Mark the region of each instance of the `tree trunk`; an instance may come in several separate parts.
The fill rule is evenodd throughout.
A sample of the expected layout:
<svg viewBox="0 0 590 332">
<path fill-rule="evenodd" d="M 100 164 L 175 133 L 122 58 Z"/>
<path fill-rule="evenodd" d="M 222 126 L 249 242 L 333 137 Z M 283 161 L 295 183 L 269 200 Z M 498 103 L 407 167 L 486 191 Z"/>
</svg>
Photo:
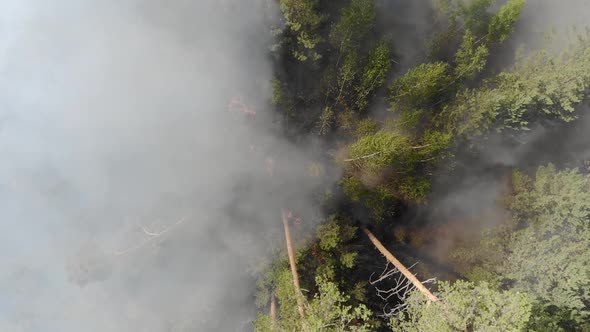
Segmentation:
<svg viewBox="0 0 590 332">
<path fill-rule="evenodd" d="M 292 245 L 290 233 L 288 222 L 285 212 L 283 210 L 282 215 L 282 219 L 284 227 L 287 249 L 289 261 L 292 274 L 293 283 L 296 290 L 296 297 L 298 309 L 300 315 L 303 321 L 304 315 L 304 309 L 301 289 L 300 288 L 299 280 L 297 271 L 293 248 Z"/>
<path fill-rule="evenodd" d="M 416 288 L 427 298 L 429 302 L 438 302 L 439 300 L 436 296 L 431 293 L 408 269 L 387 250 L 381 243 L 366 227 L 362 227 L 362 230 L 365 232 L 369 239 L 387 260 L 393 264 Z"/>
</svg>

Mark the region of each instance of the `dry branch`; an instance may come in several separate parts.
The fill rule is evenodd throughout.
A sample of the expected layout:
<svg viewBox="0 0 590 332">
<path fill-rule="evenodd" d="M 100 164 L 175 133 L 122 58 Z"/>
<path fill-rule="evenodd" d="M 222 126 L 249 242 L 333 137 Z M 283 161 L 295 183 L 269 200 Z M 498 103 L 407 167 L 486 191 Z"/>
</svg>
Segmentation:
<svg viewBox="0 0 590 332">
<path fill-rule="evenodd" d="M 378 151 L 373 153 L 359 157 L 355 158 L 344 159 L 343 161 L 346 162 L 353 162 L 359 160 L 371 158 L 376 156 L 382 153 L 384 151 Z M 416 146 L 412 146 L 409 148 L 414 149 L 421 149 L 433 145 L 431 144 L 424 144 L 426 145 Z"/>
<path fill-rule="evenodd" d="M 376 248 L 376 249 L 380 251 L 382 255 L 386 257 L 386 259 L 394 265 L 396 269 L 404 275 L 429 301 L 433 302 L 437 302 L 440 300 L 434 295 L 417 279 L 415 275 L 410 272 L 406 267 L 389 252 L 382 244 L 366 227 L 362 227 L 362 229 Z"/>
<path fill-rule="evenodd" d="M 364 159 L 370 158 L 375 156 L 381 153 L 381 151 L 380 151 L 367 155 L 356 158 L 346 159 L 343 160 L 346 162 L 351 162 Z"/>
<path fill-rule="evenodd" d="M 408 297 L 416 288 L 412 282 L 405 277 L 395 266 L 390 266 L 391 263 L 388 261 L 382 273 L 374 280 L 373 279 L 374 273 L 372 273 L 369 279 L 369 283 L 374 286 L 377 293 L 376 295 L 386 302 L 386 304 L 383 308 L 383 313 L 379 316 L 386 317 L 393 317 L 397 316 L 402 312 L 406 311 L 409 305 L 407 301 Z M 389 302 L 392 297 L 396 298 L 398 303 L 393 307 L 389 307 Z M 436 280 L 434 278 L 422 281 L 422 284 L 430 283 Z M 407 269 L 410 270 L 418 263 L 415 263 Z"/>
<path fill-rule="evenodd" d="M 158 232 L 153 232 L 149 230 L 145 227 L 140 224 L 137 225 L 148 237 L 139 243 L 134 246 L 130 247 L 126 249 L 115 252 L 115 256 L 121 256 L 141 248 L 156 239 L 167 233 L 177 226 L 184 222 L 187 218 L 183 218 L 172 224 L 166 227 L 162 230 Z"/>
</svg>

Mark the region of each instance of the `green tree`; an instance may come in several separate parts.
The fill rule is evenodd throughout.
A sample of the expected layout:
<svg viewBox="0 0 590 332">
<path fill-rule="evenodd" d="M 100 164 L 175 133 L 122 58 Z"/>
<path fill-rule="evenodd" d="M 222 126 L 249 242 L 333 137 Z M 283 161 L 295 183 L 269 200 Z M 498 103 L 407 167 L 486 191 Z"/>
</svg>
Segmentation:
<svg viewBox="0 0 590 332">
<path fill-rule="evenodd" d="M 283 14 L 287 28 L 291 31 L 295 39 L 295 45 L 292 50 L 294 57 L 300 61 L 314 60 L 318 60 L 322 57 L 315 49 L 322 39 L 318 32 L 319 27 L 323 19 L 322 15 L 318 14 L 315 10 L 316 0 L 279 0 L 280 8 Z"/>
<path fill-rule="evenodd" d="M 282 110 L 289 116 L 293 116 L 295 111 L 294 107 L 295 108 L 293 100 L 286 90 L 286 86 L 279 79 L 275 78 L 271 81 L 272 94 L 271 99 L 271 104 L 276 107 Z"/>
<path fill-rule="evenodd" d="M 337 275 L 344 275 L 349 272 L 354 266 L 356 262 L 357 252 L 345 244 L 355 236 L 357 228 L 348 224 L 342 218 L 338 219 L 336 215 L 332 215 L 327 218 L 325 222 L 318 226 L 316 233 L 317 241 L 312 244 L 310 255 L 312 255 L 317 263 L 307 267 L 308 270 L 315 271 L 312 275 L 321 275 L 331 281 L 335 281 Z"/>
<path fill-rule="evenodd" d="M 568 170 L 558 171 L 553 165 L 538 168 L 534 179 L 517 171 L 513 176 L 513 195 L 507 198 L 507 206 L 513 216 L 510 220 L 492 229 L 486 231 L 478 244 L 455 251 L 454 256 L 461 264 L 469 267 L 464 274 L 474 281 L 485 280 L 498 284 L 510 285 L 511 288 L 526 292 L 536 301 L 534 318 L 531 322 L 531 330 L 547 331 L 546 326 L 555 326 L 549 331 L 568 330 L 589 330 L 590 311 L 590 175 L 582 174 L 577 170 Z"/>
<path fill-rule="evenodd" d="M 353 0 L 341 9 L 339 20 L 330 28 L 329 40 L 334 50 L 335 54 L 324 77 L 328 87 L 327 95 L 342 106 L 345 111 L 349 111 L 358 106 L 364 107 L 367 103 L 366 99 L 371 92 L 383 82 L 385 74 L 389 68 L 386 59 L 389 55 L 387 47 L 383 45 L 369 52 L 368 60 L 360 48 L 366 34 L 373 28 L 375 15 L 373 0 Z"/>
<path fill-rule="evenodd" d="M 420 293 L 414 292 L 405 303 L 407 307 L 390 319 L 390 326 L 393 331 L 414 332 L 434 332 L 475 331 L 479 332 L 488 331 L 524 331 L 531 314 L 532 304 L 525 294 L 514 291 L 500 291 L 485 283 L 477 285 L 469 282 L 458 281 L 452 284 L 445 282 L 438 282 L 439 290 L 437 295 L 442 301 L 432 303 L 428 302 Z"/>
<path fill-rule="evenodd" d="M 359 83 L 355 86 L 356 98 L 355 106 L 357 110 L 363 111 L 368 106 L 368 97 L 378 88 L 384 83 L 386 76 L 390 69 L 391 65 L 390 54 L 390 50 L 387 44 L 382 40 L 377 46 L 371 49 L 368 56 L 368 60 L 362 72 L 362 75 Z"/>
<path fill-rule="evenodd" d="M 520 15 L 525 4 L 525 0 L 509 0 L 506 4 L 502 6 L 498 12 L 492 17 L 488 27 L 488 39 L 492 42 L 504 42 L 512 32 L 515 24 L 520 16 Z"/>
<path fill-rule="evenodd" d="M 342 9 L 340 17 L 336 24 L 331 29 L 329 38 L 330 42 L 334 48 L 339 50 L 340 53 L 347 53 L 353 48 L 358 46 L 366 34 L 370 31 L 374 24 L 375 12 L 373 0 L 351 0 L 349 4 Z"/>
<path fill-rule="evenodd" d="M 464 35 L 462 43 L 455 56 L 455 76 L 458 78 L 472 79 L 476 74 L 482 71 L 485 67 L 489 53 L 488 47 L 481 43 L 479 45 L 474 35 L 467 31 Z"/>
<path fill-rule="evenodd" d="M 466 1 L 456 0 L 433 0 L 437 21 L 447 21 L 446 27 L 440 27 L 438 32 L 434 34 L 429 46 L 429 54 L 431 59 L 448 59 L 448 55 L 458 43 L 458 37 L 462 36 L 463 43 L 461 47 L 465 47 L 466 39 L 473 38 L 474 44 L 479 52 L 483 52 L 484 48 L 490 48 L 492 43 L 500 43 L 506 40 L 512 32 L 525 4 L 525 0 L 509 0 L 495 13 L 490 12 L 490 8 L 495 0 L 470 0 Z"/>
<path fill-rule="evenodd" d="M 577 118 L 575 111 L 577 106 L 589 97 L 590 73 L 590 46 L 585 39 L 560 55 L 552 56 L 541 50 L 519 61 L 512 71 L 501 73 L 478 88 L 460 90 L 453 101 L 444 107 L 443 111 L 438 117 L 438 122 L 457 135 L 484 135 L 492 129 L 497 131 L 510 130 L 528 130 L 532 123 L 556 120 L 568 122 Z"/>
<path fill-rule="evenodd" d="M 488 8 L 496 1 L 494 0 L 470 0 L 468 1 L 459 1 L 457 5 L 458 15 L 463 21 L 463 24 L 466 30 L 471 31 L 480 37 L 483 33 L 484 34 L 489 23 L 491 15 Z"/>
<path fill-rule="evenodd" d="M 390 92 L 391 110 L 413 109 L 427 107 L 434 102 L 434 99 L 451 80 L 450 71 L 450 66 L 444 62 L 436 62 L 422 64 L 409 70 L 406 74 L 396 80 L 390 88 Z"/>
<path fill-rule="evenodd" d="M 336 82 L 338 89 L 337 94 L 334 99 L 338 102 L 344 103 L 345 99 L 353 93 L 353 83 L 355 79 L 358 75 L 359 65 L 358 67 L 359 60 L 356 52 L 351 51 L 344 54 L 344 60 L 338 70 Z"/>
<path fill-rule="evenodd" d="M 336 284 L 324 277 L 318 276 L 316 282 L 319 292 L 306 304 L 305 317 L 302 321 L 297 313 L 296 302 L 292 294 L 295 294 L 290 277 L 289 271 L 284 271 L 281 275 L 276 292 L 279 302 L 279 316 L 276 322 L 269 315 L 261 314 L 254 322 L 255 330 L 265 332 L 270 331 L 335 332 L 353 331 L 358 332 L 366 332 L 371 331 L 371 325 L 367 322 L 373 314 L 365 305 L 352 306 L 347 304 L 349 297 L 340 292 Z"/>
<path fill-rule="evenodd" d="M 344 189 L 350 196 L 360 200 L 364 196 L 375 207 L 381 206 L 378 202 L 394 197 L 411 202 L 420 202 L 424 200 L 430 188 L 430 180 L 424 176 L 425 170 L 437 164 L 441 159 L 446 157 L 446 151 L 450 141 L 448 135 L 435 131 L 425 131 L 418 141 L 395 130 L 382 130 L 369 134 L 360 138 L 346 148 L 344 154 L 348 158 L 343 158 L 339 161 L 347 173 L 352 176 L 346 180 Z M 369 189 L 372 193 L 365 190 Z"/>
<path fill-rule="evenodd" d="M 515 232 L 509 248 L 511 254 L 499 270 L 505 277 L 514 281 L 516 287 L 526 290 L 542 299 L 544 303 L 568 309 L 582 322 L 590 318 L 590 176 L 581 174 L 576 170 L 557 171 L 553 165 L 538 168 L 535 180 L 521 181 L 521 186 L 515 187 L 515 193 L 511 207 L 514 217 L 520 226 Z"/>
</svg>

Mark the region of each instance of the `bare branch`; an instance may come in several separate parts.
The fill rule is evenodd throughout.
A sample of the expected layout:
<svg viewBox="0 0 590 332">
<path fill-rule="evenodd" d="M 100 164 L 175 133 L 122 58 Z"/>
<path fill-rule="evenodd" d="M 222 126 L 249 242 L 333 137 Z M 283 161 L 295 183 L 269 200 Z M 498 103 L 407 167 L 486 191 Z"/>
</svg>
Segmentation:
<svg viewBox="0 0 590 332">
<path fill-rule="evenodd" d="M 398 315 L 406 310 L 409 304 L 406 300 L 412 291 L 416 289 L 415 285 L 409 280 L 394 266 L 390 266 L 390 262 L 388 261 L 383 271 L 375 281 L 373 279 L 374 272 L 369 279 L 369 283 L 374 286 L 378 296 L 386 303 L 383 308 L 383 313 L 379 316 L 386 317 L 392 317 Z M 394 297 L 396 304 L 392 307 L 390 307 L 390 300 Z M 432 278 L 422 282 L 423 284 L 432 282 L 436 279 Z M 387 285 L 388 288 L 384 288 L 377 286 L 381 284 Z M 416 263 L 408 268 L 408 270 L 418 264 Z"/>
<path fill-rule="evenodd" d="M 433 144 L 424 144 L 426 145 L 416 146 L 411 146 L 411 149 L 420 149 L 431 146 Z"/>
<path fill-rule="evenodd" d="M 346 159 L 342 160 L 346 162 L 351 162 L 359 160 L 366 159 L 373 157 L 382 153 L 382 151 L 379 151 L 363 156 L 356 158 Z M 414 149 L 421 149 L 433 145 L 431 144 L 424 144 L 426 145 L 416 146 L 412 146 L 409 148 Z M 422 162 L 430 160 L 430 159 L 426 160 L 422 160 Z M 433 159 L 435 158 L 430 158 Z"/>
<path fill-rule="evenodd" d="M 371 232 L 364 226 L 362 229 L 376 248 L 379 251 L 386 257 L 388 261 L 392 263 L 395 267 L 398 270 L 429 300 L 427 301 L 437 302 L 440 300 L 434 295 L 417 279 L 415 275 L 410 272 L 404 265 L 391 254 Z"/>
<path fill-rule="evenodd" d="M 150 231 L 145 227 L 142 225 L 138 223 L 137 225 L 146 235 L 151 236 L 157 236 L 161 235 L 161 231 L 160 233 L 155 233 Z"/>
<path fill-rule="evenodd" d="M 381 153 L 381 151 L 380 151 L 367 155 L 356 158 L 350 159 L 344 159 L 345 162 L 351 162 L 363 159 L 365 159 L 373 157 Z"/>
<path fill-rule="evenodd" d="M 121 256 L 141 248 L 156 239 L 167 233 L 174 228 L 185 221 L 187 217 L 183 217 L 176 222 L 166 227 L 162 230 L 158 232 L 152 232 L 147 229 L 142 225 L 138 224 L 138 226 L 148 237 L 136 245 L 126 249 L 116 252 L 114 256 Z"/>
</svg>

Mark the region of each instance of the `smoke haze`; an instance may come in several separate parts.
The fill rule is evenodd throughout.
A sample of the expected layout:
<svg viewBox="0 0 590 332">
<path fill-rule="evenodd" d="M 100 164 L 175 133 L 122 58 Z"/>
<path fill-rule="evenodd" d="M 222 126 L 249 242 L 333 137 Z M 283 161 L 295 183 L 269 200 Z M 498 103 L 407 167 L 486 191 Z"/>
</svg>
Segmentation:
<svg viewBox="0 0 590 332">
<path fill-rule="evenodd" d="M 260 105 L 264 105 L 271 73 L 266 51 L 270 36 L 267 19 L 271 19 L 277 10 L 266 1 L 98 1 L 54 2 L 27 0 L 0 3 L 0 151 L 3 161 L 0 166 L 0 331 L 116 331 L 247 330 L 256 309 L 251 306 L 256 258 L 267 256 L 279 225 L 281 208 L 293 209 L 308 225 L 315 220 L 308 201 L 315 186 L 304 171 L 311 151 L 299 149 L 276 137 L 271 129 L 277 124 Z"/>
</svg>

